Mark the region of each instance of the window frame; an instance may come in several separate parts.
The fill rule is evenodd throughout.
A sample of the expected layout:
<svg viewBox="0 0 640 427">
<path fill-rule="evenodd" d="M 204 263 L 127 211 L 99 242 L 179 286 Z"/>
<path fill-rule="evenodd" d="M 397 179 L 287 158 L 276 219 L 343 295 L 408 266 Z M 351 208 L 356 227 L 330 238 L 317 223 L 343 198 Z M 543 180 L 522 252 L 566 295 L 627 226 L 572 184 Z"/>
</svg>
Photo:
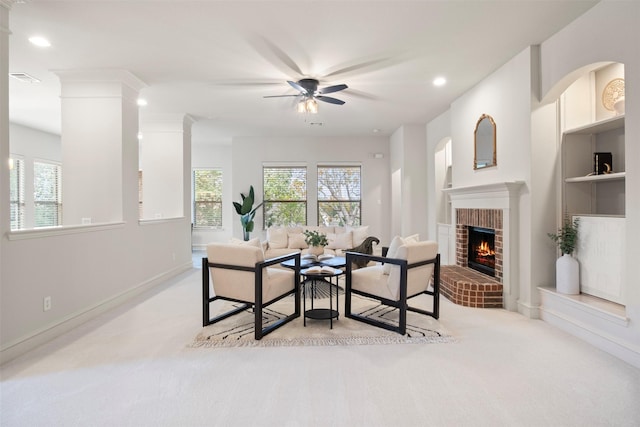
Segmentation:
<svg viewBox="0 0 640 427">
<path fill-rule="evenodd" d="M 317 165 L 316 170 L 316 174 L 317 184 L 316 188 L 317 192 L 317 224 L 329 226 L 333 225 L 350 226 L 360 226 L 362 223 L 362 165 L 357 163 L 339 164 L 322 163 Z M 358 169 L 358 192 L 359 198 L 355 199 L 334 199 L 321 197 L 321 169 Z M 321 206 L 324 203 L 357 204 L 358 216 L 357 215 L 358 223 L 356 224 L 325 224 L 321 215 L 322 211 Z"/>
<path fill-rule="evenodd" d="M 290 164 L 284 165 L 280 164 L 276 165 L 268 164 L 263 164 L 263 186 L 262 225 L 264 230 L 271 226 L 276 226 L 307 225 L 308 221 L 308 168 L 306 164 Z M 267 188 L 265 172 L 270 169 L 273 170 L 275 169 L 304 170 L 304 198 L 298 199 L 276 199 L 272 200 L 267 198 L 265 189 Z M 267 207 L 274 204 L 302 204 L 304 211 L 304 224 L 267 224 L 268 217 L 267 214 Z"/>
<path fill-rule="evenodd" d="M 43 159 L 34 159 L 33 164 L 33 228 L 57 227 L 63 225 L 63 211 L 62 188 L 62 164 L 59 162 Z M 39 200 L 36 195 L 38 186 L 37 179 L 39 178 L 38 169 L 38 164 L 55 167 L 55 184 L 54 186 L 55 200 Z M 37 223 L 39 218 L 38 209 L 39 206 L 54 206 L 55 214 L 55 224 L 50 224 L 38 225 Z"/>
<path fill-rule="evenodd" d="M 9 192 L 10 214 L 10 231 L 25 229 L 26 221 L 25 179 L 25 159 L 21 156 L 10 156 L 11 164 L 9 174 L 10 188 Z M 15 190 L 16 198 L 15 200 L 10 196 L 14 193 L 12 186 L 12 176 L 14 170 L 16 175 L 16 186 Z M 14 206 L 16 207 L 17 217 L 17 223 L 14 227 L 14 220 L 11 218 L 14 211 Z"/>
<path fill-rule="evenodd" d="M 192 213 L 191 217 L 194 230 L 195 229 L 222 229 L 224 222 L 224 214 L 223 210 L 224 206 L 224 172 L 222 168 L 208 167 L 210 168 L 192 168 Z M 196 193 L 196 188 L 197 184 L 196 175 L 197 172 L 219 172 L 219 185 L 220 189 L 219 193 L 220 197 L 219 200 L 197 200 Z M 202 225 L 198 224 L 197 219 L 198 205 L 203 203 L 210 204 L 214 206 L 218 206 L 218 211 L 220 212 L 218 224 L 210 225 Z M 215 207 L 213 211 L 215 214 Z"/>
</svg>

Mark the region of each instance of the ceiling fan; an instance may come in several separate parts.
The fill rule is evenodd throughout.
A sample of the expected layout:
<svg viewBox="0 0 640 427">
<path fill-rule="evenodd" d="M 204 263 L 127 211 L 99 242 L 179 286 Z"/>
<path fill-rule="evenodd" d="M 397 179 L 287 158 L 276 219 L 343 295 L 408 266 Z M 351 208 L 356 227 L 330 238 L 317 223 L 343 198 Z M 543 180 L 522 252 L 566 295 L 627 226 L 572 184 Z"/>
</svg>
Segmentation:
<svg viewBox="0 0 640 427">
<path fill-rule="evenodd" d="M 298 112 L 304 112 L 317 113 L 317 105 L 316 100 L 338 105 L 343 105 L 345 102 L 334 97 L 324 96 L 324 94 L 337 92 L 348 88 L 347 84 L 342 84 L 330 86 L 324 88 L 318 89 L 319 80 L 310 78 L 305 78 L 296 82 L 292 81 L 287 81 L 288 84 L 299 92 L 298 94 L 284 95 L 278 95 L 264 96 L 264 98 L 287 97 L 303 97 L 298 104 Z"/>
</svg>

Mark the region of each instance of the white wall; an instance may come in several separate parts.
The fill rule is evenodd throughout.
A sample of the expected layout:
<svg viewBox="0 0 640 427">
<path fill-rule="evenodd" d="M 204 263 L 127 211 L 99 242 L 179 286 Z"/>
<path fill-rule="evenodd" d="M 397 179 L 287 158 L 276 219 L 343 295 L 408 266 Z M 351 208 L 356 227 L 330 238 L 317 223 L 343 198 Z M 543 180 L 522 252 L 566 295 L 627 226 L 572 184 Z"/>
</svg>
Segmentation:
<svg viewBox="0 0 640 427">
<path fill-rule="evenodd" d="M 453 102 L 451 106 L 451 127 L 453 166 L 453 187 L 460 187 L 527 179 L 529 172 L 530 107 L 531 103 L 530 74 L 530 49 L 526 49 Z M 476 124 L 482 114 L 487 114 L 493 117 L 496 124 L 497 166 L 477 170 L 473 170 L 474 150 L 474 132 Z"/>
<path fill-rule="evenodd" d="M 388 244 L 390 239 L 390 219 L 389 142 L 386 137 L 336 137 L 332 138 L 310 137 L 288 138 L 266 138 L 238 137 L 232 141 L 232 200 L 239 201 L 241 192 L 246 194 L 251 184 L 255 188 L 257 203 L 262 202 L 262 169 L 264 162 L 307 164 L 307 192 L 308 196 L 307 215 L 309 225 L 315 225 L 317 221 L 317 208 L 316 199 L 317 179 L 316 168 L 318 164 L 329 164 L 337 162 L 362 164 L 362 225 L 368 225 L 370 234 L 379 238 L 382 244 Z M 255 229 L 252 236 L 266 238 L 262 229 L 263 217 L 259 209 L 255 218 Z M 233 229 L 233 237 L 242 238 L 242 229 L 236 214 L 234 212 Z M 383 153 L 383 158 L 375 158 L 374 153 Z"/>
<path fill-rule="evenodd" d="M 167 121 L 159 122 L 151 122 L 143 121 L 140 128 L 144 138 L 140 141 L 140 152 L 139 167 L 142 172 L 143 192 L 142 190 L 143 211 L 142 218 L 147 219 L 172 218 L 185 216 L 183 210 L 183 198 L 182 181 L 183 169 L 182 165 L 184 138 L 185 131 L 182 116 Z"/>
</svg>

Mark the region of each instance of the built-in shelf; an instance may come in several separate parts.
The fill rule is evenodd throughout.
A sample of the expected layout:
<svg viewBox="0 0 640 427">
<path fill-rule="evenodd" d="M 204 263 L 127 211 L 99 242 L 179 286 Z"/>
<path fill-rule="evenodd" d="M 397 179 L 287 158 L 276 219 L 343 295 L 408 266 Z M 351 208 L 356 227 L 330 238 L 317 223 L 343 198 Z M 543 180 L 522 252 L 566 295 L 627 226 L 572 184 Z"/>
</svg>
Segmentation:
<svg viewBox="0 0 640 427">
<path fill-rule="evenodd" d="M 584 135 L 600 133 L 615 129 L 620 128 L 624 126 L 624 114 L 616 116 L 582 126 L 571 129 L 565 130 L 563 134 Z"/>
<path fill-rule="evenodd" d="M 569 183 L 588 182 L 610 181 L 621 180 L 625 180 L 625 172 L 618 172 L 616 173 L 605 174 L 595 175 L 591 175 L 587 176 L 566 178 L 565 182 Z"/>
</svg>

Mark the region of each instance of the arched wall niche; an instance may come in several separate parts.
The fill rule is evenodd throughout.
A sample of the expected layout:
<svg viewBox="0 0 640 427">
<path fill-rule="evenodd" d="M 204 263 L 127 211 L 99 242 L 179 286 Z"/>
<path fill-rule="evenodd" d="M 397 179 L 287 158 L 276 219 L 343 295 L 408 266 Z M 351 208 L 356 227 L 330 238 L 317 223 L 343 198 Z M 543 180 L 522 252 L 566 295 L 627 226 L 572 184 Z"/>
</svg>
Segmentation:
<svg viewBox="0 0 640 427">
<path fill-rule="evenodd" d="M 438 142 L 434 151 L 435 178 L 436 212 L 436 217 L 437 223 L 449 224 L 451 221 L 451 213 L 448 195 L 441 190 L 452 187 L 452 162 L 451 137 L 445 137 Z"/>
<path fill-rule="evenodd" d="M 582 66 L 567 74 L 552 86 L 546 93 L 541 95 L 541 102 L 543 105 L 557 101 L 564 92 L 577 80 L 583 76 L 591 72 L 602 68 L 614 63 L 614 61 L 603 61 Z"/>
</svg>

